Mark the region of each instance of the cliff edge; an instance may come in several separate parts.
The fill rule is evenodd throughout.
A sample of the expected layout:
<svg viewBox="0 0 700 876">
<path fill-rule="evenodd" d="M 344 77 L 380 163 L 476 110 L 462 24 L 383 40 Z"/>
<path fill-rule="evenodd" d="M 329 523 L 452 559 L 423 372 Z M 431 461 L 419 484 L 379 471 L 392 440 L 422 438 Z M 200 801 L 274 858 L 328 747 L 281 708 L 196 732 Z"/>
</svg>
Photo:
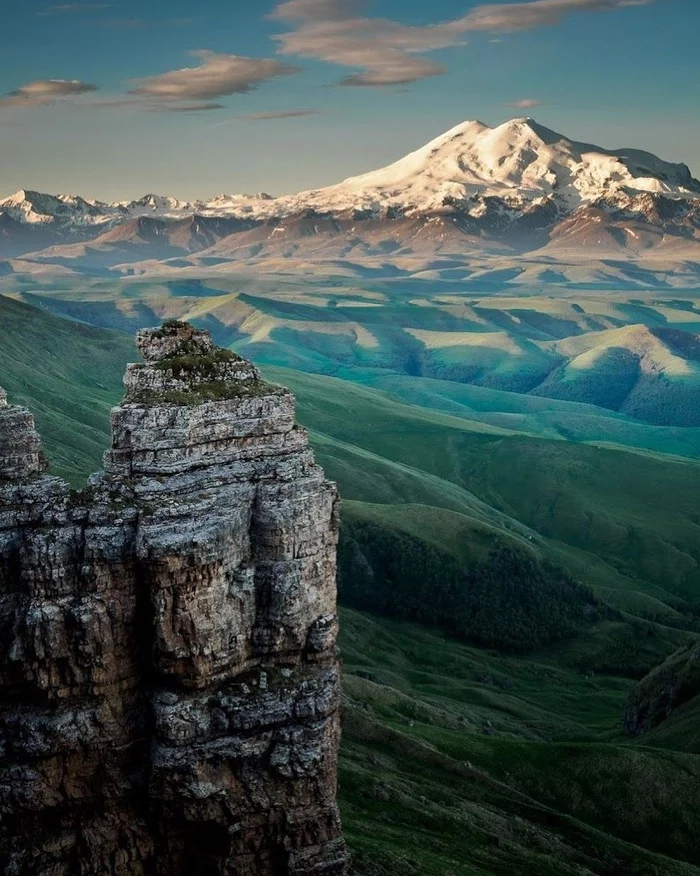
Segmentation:
<svg viewBox="0 0 700 876">
<path fill-rule="evenodd" d="M 700 705 L 700 643 L 696 642 L 685 646 L 671 656 L 662 664 L 654 669 L 637 684 L 630 694 L 624 719 L 625 728 L 630 735 L 639 736 L 661 730 L 676 736 L 685 736 L 680 747 L 684 750 L 697 750 L 699 745 L 696 731 L 691 733 L 685 732 L 682 723 L 683 713 L 691 709 L 696 710 Z M 674 748 L 679 741 L 674 740 Z"/>
<path fill-rule="evenodd" d="M 127 367 L 125 401 L 112 413 L 112 446 L 105 455 L 104 469 L 79 493 L 49 474 L 30 412 L 0 401 L 0 873 L 34 876 L 183 876 L 187 874 L 252 876 L 334 876 L 346 872 L 347 858 L 335 799 L 341 681 L 336 650 L 336 550 L 339 528 L 337 491 L 315 463 L 304 430 L 295 425 L 295 400 L 287 390 L 264 383 L 255 367 L 184 323 L 166 323 L 162 328 L 140 332 L 137 341 L 145 362 Z"/>
</svg>

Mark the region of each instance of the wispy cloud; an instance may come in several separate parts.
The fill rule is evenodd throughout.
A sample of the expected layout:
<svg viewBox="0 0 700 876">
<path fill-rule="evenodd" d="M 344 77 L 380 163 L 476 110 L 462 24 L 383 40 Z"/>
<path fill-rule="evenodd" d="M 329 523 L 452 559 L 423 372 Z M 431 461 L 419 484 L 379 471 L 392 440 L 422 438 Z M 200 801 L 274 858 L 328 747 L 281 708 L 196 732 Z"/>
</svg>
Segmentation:
<svg viewBox="0 0 700 876">
<path fill-rule="evenodd" d="M 78 96 L 97 91 L 98 86 L 79 80 L 48 79 L 50 80 L 37 80 L 23 85 L 11 92 L 4 98 L 0 99 L 0 107 L 26 107 L 50 105 L 60 100 Z"/>
<path fill-rule="evenodd" d="M 604 12 L 626 7 L 644 6 L 653 4 L 656 0 L 529 0 L 529 2 L 486 4 L 477 6 L 455 24 L 466 32 L 482 31 L 493 32 L 515 32 L 539 27 L 556 25 L 569 15 L 578 12 Z"/>
<path fill-rule="evenodd" d="M 220 110 L 224 108 L 224 104 L 213 102 L 198 102 L 200 103 L 180 104 L 168 105 L 170 104 L 159 104 L 155 103 L 147 107 L 150 111 L 157 112 L 194 113 Z"/>
<path fill-rule="evenodd" d="M 345 20 L 358 14 L 367 6 L 366 0 L 287 0 L 276 7 L 268 17 L 273 20 L 284 20 L 288 21 L 303 20 L 319 20 L 323 21 L 336 20 Z"/>
<path fill-rule="evenodd" d="M 414 57 L 399 51 L 386 51 L 380 63 L 374 63 L 365 71 L 344 77 L 339 84 L 343 86 L 354 86 L 375 87 L 401 85 L 405 85 L 434 76 L 444 75 L 446 68 L 430 59 Z"/>
<path fill-rule="evenodd" d="M 56 15 L 76 13 L 86 13 L 103 11 L 112 8 L 112 4 L 104 3 L 66 3 L 62 4 L 57 4 L 49 6 L 35 13 L 41 17 Z"/>
<path fill-rule="evenodd" d="M 251 58 L 237 55 L 221 54 L 205 50 L 199 50 L 190 53 L 202 62 L 196 67 L 187 67 L 139 80 L 130 93 L 141 98 L 166 102 L 189 101 L 208 101 L 230 95 L 249 93 L 264 83 L 279 77 L 296 74 L 300 68 L 282 63 L 275 59 Z"/>
<path fill-rule="evenodd" d="M 209 127 L 216 128 L 242 122 L 261 122 L 299 118 L 320 115 L 319 110 L 307 109 L 292 109 L 288 110 L 259 112 L 237 115 L 214 123 Z"/>
<path fill-rule="evenodd" d="M 361 72 L 351 74 L 342 80 L 342 85 L 372 86 L 402 85 L 445 73 L 444 68 L 432 60 L 415 56 L 420 53 L 449 46 L 455 42 L 455 35 L 444 31 L 442 27 L 413 27 L 389 20 L 356 17 L 364 4 L 356 0 L 288 0 L 275 8 L 270 17 L 275 20 L 293 23 L 295 28 L 277 36 L 281 53 L 326 61 L 353 68 L 359 68 Z"/>
<path fill-rule="evenodd" d="M 319 110 L 305 109 L 295 109 L 291 110 L 253 113 L 236 117 L 244 121 L 263 121 L 313 116 L 319 114 Z"/>
<path fill-rule="evenodd" d="M 152 19 L 138 18 L 110 18 L 106 19 L 101 22 L 105 27 L 117 30 L 139 30 L 151 28 L 170 27 L 187 27 L 193 24 L 196 19 L 191 17 L 180 17 L 178 18 Z"/>
<path fill-rule="evenodd" d="M 477 6 L 460 18 L 432 25 L 410 26 L 387 19 L 362 16 L 367 3 L 362 0 L 286 0 L 276 6 L 268 18 L 291 25 L 289 30 L 276 36 L 282 54 L 315 59 L 359 70 L 342 79 L 340 84 L 358 86 L 381 86 L 406 84 L 445 73 L 444 67 L 430 59 L 422 57 L 425 53 L 462 44 L 466 35 L 473 32 L 505 33 L 557 24 L 570 14 L 577 12 L 599 12 L 634 6 L 650 5 L 656 0 L 528 0 L 524 2 L 485 4 Z"/>
<path fill-rule="evenodd" d="M 161 101 L 154 99 L 143 98 L 133 95 L 105 97 L 104 99 L 87 101 L 80 104 L 80 108 L 86 110 L 104 110 L 129 109 L 157 113 L 195 113 L 221 110 L 225 108 L 223 104 L 216 102 L 195 101 L 193 102 Z"/>
<path fill-rule="evenodd" d="M 296 74 L 300 69 L 273 58 L 252 58 L 234 55 L 219 54 L 204 50 L 190 53 L 201 61 L 199 65 L 166 72 L 161 74 L 135 81 L 132 90 L 125 94 L 108 95 L 101 99 L 82 102 L 80 106 L 87 110 L 116 109 L 131 109 L 163 113 L 199 113 L 225 109 L 219 98 L 236 94 L 246 94 L 275 78 Z M 0 107 L 46 105 L 58 100 L 97 91 L 97 86 L 77 80 L 41 80 L 24 85 L 0 100 Z"/>
<path fill-rule="evenodd" d="M 534 98 L 523 98 L 504 104 L 507 106 L 520 109 L 530 109 L 543 106 L 543 102 Z"/>
</svg>

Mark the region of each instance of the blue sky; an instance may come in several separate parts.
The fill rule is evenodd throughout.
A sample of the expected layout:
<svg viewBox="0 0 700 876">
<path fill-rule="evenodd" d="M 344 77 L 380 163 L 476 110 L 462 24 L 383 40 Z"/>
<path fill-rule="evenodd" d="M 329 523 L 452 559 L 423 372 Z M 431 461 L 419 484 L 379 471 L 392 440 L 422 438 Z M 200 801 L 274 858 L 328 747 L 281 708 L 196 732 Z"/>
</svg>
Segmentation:
<svg viewBox="0 0 700 876">
<path fill-rule="evenodd" d="M 109 2 L 13 2 L 4 9 L 0 34 L 0 195 L 26 187 L 116 200 L 155 191 L 191 198 L 238 191 L 282 193 L 322 185 L 386 164 L 463 120 L 477 118 L 490 124 L 526 114 L 570 137 L 604 145 L 646 148 L 669 160 L 686 162 L 700 177 L 700 52 L 700 0 L 511 0 L 499 3 L 460 0 L 200 0 L 113 0 Z"/>
</svg>

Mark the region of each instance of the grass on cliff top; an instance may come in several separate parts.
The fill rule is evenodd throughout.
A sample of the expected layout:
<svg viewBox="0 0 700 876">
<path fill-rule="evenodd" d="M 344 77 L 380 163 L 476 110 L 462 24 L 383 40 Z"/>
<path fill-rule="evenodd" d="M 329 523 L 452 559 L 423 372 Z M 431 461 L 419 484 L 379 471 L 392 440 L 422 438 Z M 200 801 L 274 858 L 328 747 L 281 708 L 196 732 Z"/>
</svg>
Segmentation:
<svg viewBox="0 0 700 876">
<path fill-rule="evenodd" d="M 198 353 L 196 345 L 184 341 L 175 352 L 139 368 L 152 368 L 170 375 L 184 384 L 183 389 L 145 390 L 131 390 L 127 396 L 127 401 L 136 404 L 155 405 L 159 404 L 172 405 L 194 406 L 208 402 L 260 397 L 280 394 L 285 390 L 257 378 L 233 381 L 227 379 L 226 366 L 246 362 L 233 351 L 218 347 L 206 354 Z M 175 321 L 164 323 L 161 336 L 165 336 L 167 327 L 178 327 L 184 324 Z"/>
<path fill-rule="evenodd" d="M 216 348 L 206 355 L 179 349 L 171 355 L 162 358 L 151 363 L 151 367 L 163 371 L 168 371 L 185 376 L 192 374 L 199 375 L 215 376 L 222 365 L 243 361 L 241 357 L 232 351 L 224 348 Z"/>
<path fill-rule="evenodd" d="M 133 404 L 154 405 L 195 406 L 205 403 L 246 398 L 255 398 L 274 395 L 280 395 L 284 393 L 284 388 L 258 380 L 251 381 L 229 382 L 218 380 L 209 380 L 204 382 L 195 384 L 190 388 L 181 390 L 171 389 L 155 391 L 151 390 L 133 391 L 128 393 L 126 401 Z"/>
</svg>

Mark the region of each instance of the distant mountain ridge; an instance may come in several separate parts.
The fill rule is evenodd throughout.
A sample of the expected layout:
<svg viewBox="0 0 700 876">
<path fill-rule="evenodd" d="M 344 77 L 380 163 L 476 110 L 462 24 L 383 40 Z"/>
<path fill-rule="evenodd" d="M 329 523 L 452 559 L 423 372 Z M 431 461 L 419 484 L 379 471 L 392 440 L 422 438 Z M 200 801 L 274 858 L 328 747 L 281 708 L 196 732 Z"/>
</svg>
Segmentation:
<svg viewBox="0 0 700 876">
<path fill-rule="evenodd" d="M 102 269 L 149 260 L 161 261 L 193 252 L 222 261 L 264 260 L 297 257 L 323 261 L 344 258 L 463 256 L 481 252 L 520 255 L 530 252 L 559 263 L 566 253 L 608 255 L 623 253 L 661 256 L 671 262 L 690 262 L 690 273 L 700 275 L 700 183 L 685 164 L 669 163 L 638 149 L 611 150 L 570 140 L 528 118 L 517 118 L 494 128 L 477 121 L 466 121 L 390 166 L 327 187 L 278 198 L 267 195 L 221 195 L 211 200 L 187 201 L 155 194 L 109 204 L 72 195 L 48 195 L 26 189 L 0 201 L 0 258 L 28 257 L 28 261 L 46 268 L 57 259 L 76 262 L 76 253 L 55 250 L 81 242 L 98 251 Z M 170 241 L 172 246 L 148 248 L 141 232 L 145 216 L 151 221 L 149 236 Z M 188 236 L 186 245 L 177 244 L 176 224 L 197 224 L 201 233 Z M 23 265 L 11 268 L 17 272 L 30 269 Z"/>
</svg>

